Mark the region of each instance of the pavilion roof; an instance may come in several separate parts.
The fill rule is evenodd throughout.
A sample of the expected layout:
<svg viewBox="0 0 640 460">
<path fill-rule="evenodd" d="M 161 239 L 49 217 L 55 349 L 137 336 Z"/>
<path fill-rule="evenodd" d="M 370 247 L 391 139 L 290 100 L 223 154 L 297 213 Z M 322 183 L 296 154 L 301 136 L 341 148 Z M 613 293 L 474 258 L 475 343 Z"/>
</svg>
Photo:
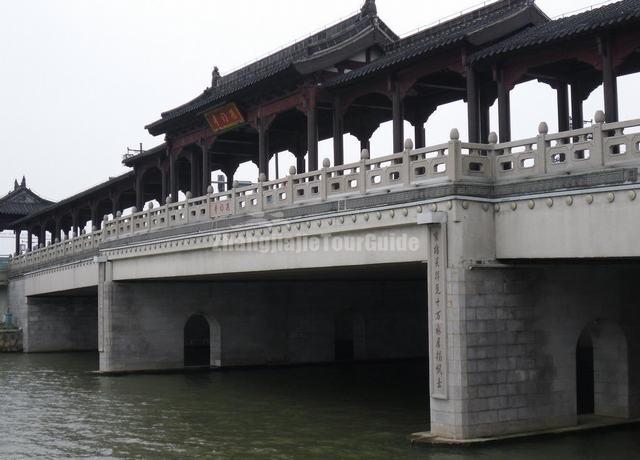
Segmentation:
<svg viewBox="0 0 640 460">
<path fill-rule="evenodd" d="M 46 206 L 42 207 L 28 215 L 12 222 L 12 226 L 17 225 L 21 225 L 29 222 L 34 218 L 47 214 L 54 210 L 59 209 L 79 201 L 86 200 L 95 194 L 108 190 L 113 186 L 124 182 L 133 180 L 135 176 L 135 171 L 131 170 L 121 175 L 115 177 L 111 177 L 106 181 L 92 187 L 79 193 L 55 203 L 49 202 Z"/>
<path fill-rule="evenodd" d="M 330 81 L 326 86 L 333 87 L 349 83 L 359 78 L 381 71 L 459 43 L 467 42 L 473 45 L 476 37 L 484 40 L 488 37 L 479 38 L 483 32 L 495 25 L 513 18 L 520 17 L 525 21 L 515 24 L 524 27 L 549 20 L 545 14 L 536 7 L 534 0 L 500 0 L 447 21 L 425 29 L 386 46 L 385 51 L 385 56 L 365 66 L 337 77 Z"/>
<path fill-rule="evenodd" d="M 52 204 L 52 202 L 44 199 L 36 194 L 27 187 L 24 176 L 20 184 L 15 180 L 14 189 L 6 195 L 0 199 L 0 222 L 1 226 L 5 226 L 9 222 L 31 214 L 40 210 Z"/>
<path fill-rule="evenodd" d="M 361 11 L 354 15 L 262 59 L 256 61 L 238 70 L 219 78 L 217 85 L 206 89 L 203 93 L 185 104 L 161 114 L 161 119 L 145 127 L 153 134 L 159 134 L 163 125 L 172 120 L 220 102 L 242 90 L 290 69 L 300 74 L 304 74 L 308 72 L 295 66 L 312 60 L 369 31 L 377 31 L 379 36 L 385 41 L 395 41 L 399 37 L 378 18 L 374 2 L 367 1 Z"/>
<path fill-rule="evenodd" d="M 477 61 L 510 53 L 521 49 L 541 46 L 569 38 L 588 34 L 615 26 L 640 22 L 640 0 L 623 0 L 618 2 L 612 3 L 574 15 L 553 20 L 524 30 L 509 38 L 477 52 L 471 57 L 471 61 Z"/>
</svg>

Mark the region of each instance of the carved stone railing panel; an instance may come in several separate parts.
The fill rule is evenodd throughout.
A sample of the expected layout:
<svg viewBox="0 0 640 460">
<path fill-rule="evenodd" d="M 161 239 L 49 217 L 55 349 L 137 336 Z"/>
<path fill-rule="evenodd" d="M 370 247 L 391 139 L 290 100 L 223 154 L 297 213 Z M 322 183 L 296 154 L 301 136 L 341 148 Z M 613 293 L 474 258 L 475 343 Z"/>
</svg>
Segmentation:
<svg viewBox="0 0 640 460">
<path fill-rule="evenodd" d="M 103 221 L 102 229 L 13 257 L 11 267 L 19 268 L 43 263 L 96 249 L 104 242 L 231 216 L 255 213 L 342 198 L 346 195 L 359 195 L 373 193 L 387 193 L 392 190 L 457 182 L 468 182 L 501 184 L 551 176 L 581 173 L 615 167 L 640 166 L 640 119 L 604 124 L 604 113 L 598 112 L 595 117 L 596 123 L 590 127 L 548 135 L 547 123 L 540 123 L 538 137 L 498 144 L 495 133 L 490 134 L 489 144 L 460 142 L 458 131 L 452 130 L 449 142 L 415 150 L 411 141 L 407 141 L 404 152 L 372 159 L 365 149 L 359 162 L 331 167 L 328 160 L 324 160 L 322 169 L 300 174 L 293 167 L 289 176 L 279 179 L 194 198 L 188 192 L 186 200 Z"/>
</svg>

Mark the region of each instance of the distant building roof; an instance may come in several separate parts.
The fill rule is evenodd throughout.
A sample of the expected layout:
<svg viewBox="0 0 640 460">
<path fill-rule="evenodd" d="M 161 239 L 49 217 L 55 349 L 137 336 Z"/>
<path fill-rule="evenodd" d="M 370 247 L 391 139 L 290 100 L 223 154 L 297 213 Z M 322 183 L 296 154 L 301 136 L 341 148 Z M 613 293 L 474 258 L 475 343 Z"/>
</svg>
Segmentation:
<svg viewBox="0 0 640 460">
<path fill-rule="evenodd" d="M 398 40 L 398 36 L 378 18 L 374 0 L 367 0 L 359 13 L 291 45 L 277 52 L 224 76 L 218 76 L 214 70 L 212 82 L 212 87 L 208 88 L 199 96 L 183 105 L 161 114 L 161 119 L 145 127 L 153 134 L 159 134 L 162 127 L 168 122 L 183 115 L 202 109 L 226 98 L 242 90 L 287 70 L 303 74 L 316 70 L 312 66 L 306 65 L 340 46 L 368 33 L 373 33 L 384 42 L 390 42 Z"/>
<path fill-rule="evenodd" d="M 360 78 L 442 49 L 449 46 L 466 41 L 473 45 L 479 45 L 501 37 L 485 33 L 487 29 L 511 19 L 515 20 L 512 26 L 516 30 L 543 22 L 548 21 L 548 17 L 535 6 L 534 0 L 501 0 L 421 31 L 388 45 L 385 49 L 385 56 L 365 66 L 337 77 L 328 83 L 327 87 L 339 86 Z"/>
<path fill-rule="evenodd" d="M 29 189 L 26 185 L 26 179 L 23 177 L 20 185 L 16 180 L 14 183 L 14 189 L 5 196 L 0 199 L 0 230 L 7 229 L 9 224 L 14 221 L 36 212 L 52 204 L 53 203 L 40 197 Z"/>
<path fill-rule="evenodd" d="M 561 18 L 524 30 L 513 36 L 479 51 L 472 56 L 471 60 L 476 61 L 513 52 L 524 48 L 541 46 L 560 40 L 565 40 L 572 36 L 578 36 L 611 27 L 627 23 L 636 23 L 640 21 L 640 0 L 624 0 L 619 2 L 608 4 L 601 7 L 570 16 Z"/>
</svg>

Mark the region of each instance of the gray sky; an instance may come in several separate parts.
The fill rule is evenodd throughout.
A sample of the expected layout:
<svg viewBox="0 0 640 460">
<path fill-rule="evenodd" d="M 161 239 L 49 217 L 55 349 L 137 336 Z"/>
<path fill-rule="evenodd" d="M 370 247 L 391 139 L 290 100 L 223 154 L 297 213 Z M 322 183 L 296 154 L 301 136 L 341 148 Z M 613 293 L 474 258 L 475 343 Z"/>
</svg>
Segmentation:
<svg viewBox="0 0 640 460">
<path fill-rule="evenodd" d="M 196 96 L 209 84 L 212 65 L 218 65 L 223 74 L 357 11 L 364 0 L 333 0 L 311 1 L 289 0 L 235 0 L 231 2 L 214 0 L 4 0 L 0 5 L 0 195 L 11 189 L 14 179 L 26 175 L 28 184 L 35 192 L 48 199 L 58 200 L 124 172 L 121 157 L 127 146 L 135 147 L 142 141 L 146 149 L 162 142 L 163 138 L 153 138 L 144 129 L 144 125 L 156 120 L 161 112 L 179 105 Z M 400 35 L 477 4 L 477 0 L 459 0 L 444 2 L 417 0 L 377 0 L 379 16 Z M 512 95 L 513 139 L 534 136 L 540 120 L 548 120 L 551 130 L 556 130 L 555 96 L 550 88 L 537 82 L 516 87 Z M 460 128 L 462 138 L 466 140 L 466 113 L 462 102 L 439 108 L 427 125 L 427 144 L 445 141 L 452 126 Z M 538 0 L 538 5 L 551 17 L 593 4 L 593 0 Z M 637 117 L 624 94 L 637 94 L 640 85 L 636 77 L 620 78 L 621 118 Z M 382 126 L 372 141 L 372 156 L 391 153 L 390 127 Z M 585 105 L 585 117 L 590 118 L 595 110 L 602 107 L 601 91 L 596 91 Z M 354 160 L 358 154 L 358 144 L 352 140 L 346 140 L 346 161 Z M 243 167 L 239 173 L 241 180 L 256 180 L 254 167 Z M 330 155 L 330 142 L 320 145 L 320 158 Z M 281 175 L 289 166 L 285 154 L 281 163 Z"/>
</svg>

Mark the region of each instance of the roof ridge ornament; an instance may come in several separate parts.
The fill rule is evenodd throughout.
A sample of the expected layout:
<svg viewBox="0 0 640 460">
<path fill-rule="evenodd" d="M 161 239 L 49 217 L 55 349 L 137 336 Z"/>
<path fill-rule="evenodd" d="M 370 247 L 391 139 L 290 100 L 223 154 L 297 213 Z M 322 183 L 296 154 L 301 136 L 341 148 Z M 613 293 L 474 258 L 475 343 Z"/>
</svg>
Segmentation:
<svg viewBox="0 0 640 460">
<path fill-rule="evenodd" d="M 221 75 L 217 66 L 214 66 L 214 68 L 212 72 L 212 79 L 211 88 L 215 88 L 219 86 L 220 78 L 221 80 Z"/>
<path fill-rule="evenodd" d="M 377 9 L 376 5 L 375 0 L 365 0 L 365 2 L 361 9 L 361 16 L 363 17 L 368 16 L 372 16 L 376 17 L 377 15 Z"/>
</svg>

